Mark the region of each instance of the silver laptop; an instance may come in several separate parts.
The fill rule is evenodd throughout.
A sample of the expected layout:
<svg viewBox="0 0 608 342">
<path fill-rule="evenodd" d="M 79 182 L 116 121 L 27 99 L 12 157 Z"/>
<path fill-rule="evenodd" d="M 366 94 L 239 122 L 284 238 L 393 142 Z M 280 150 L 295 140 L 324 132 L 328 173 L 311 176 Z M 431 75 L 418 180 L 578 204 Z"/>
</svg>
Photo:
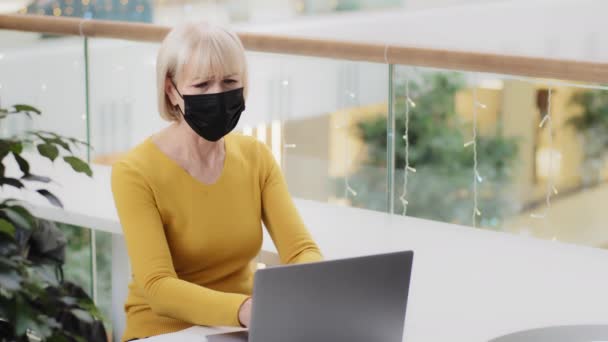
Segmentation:
<svg viewBox="0 0 608 342">
<path fill-rule="evenodd" d="M 208 336 L 208 342 L 308 342 L 312 341 L 353 342 L 401 342 L 403 338 L 404 324 L 413 259 L 413 251 L 402 252 L 306 264 L 274 267 L 260 270 L 255 274 L 253 301 L 252 321 L 249 331 Z"/>
</svg>

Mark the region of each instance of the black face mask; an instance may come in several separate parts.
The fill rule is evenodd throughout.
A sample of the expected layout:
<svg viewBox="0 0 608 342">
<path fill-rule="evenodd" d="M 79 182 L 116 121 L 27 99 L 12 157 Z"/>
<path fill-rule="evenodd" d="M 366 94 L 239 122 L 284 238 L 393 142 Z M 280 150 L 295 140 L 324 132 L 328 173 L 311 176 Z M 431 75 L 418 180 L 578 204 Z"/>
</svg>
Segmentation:
<svg viewBox="0 0 608 342">
<path fill-rule="evenodd" d="M 243 88 L 236 89 L 220 93 L 211 94 L 189 95 L 181 95 L 174 83 L 173 84 L 177 92 L 184 99 L 185 113 L 178 107 L 186 122 L 191 128 L 195 132 L 203 138 L 209 141 L 217 141 L 232 131 L 237 125 L 241 115 L 245 108 L 245 103 L 243 93 Z"/>
</svg>

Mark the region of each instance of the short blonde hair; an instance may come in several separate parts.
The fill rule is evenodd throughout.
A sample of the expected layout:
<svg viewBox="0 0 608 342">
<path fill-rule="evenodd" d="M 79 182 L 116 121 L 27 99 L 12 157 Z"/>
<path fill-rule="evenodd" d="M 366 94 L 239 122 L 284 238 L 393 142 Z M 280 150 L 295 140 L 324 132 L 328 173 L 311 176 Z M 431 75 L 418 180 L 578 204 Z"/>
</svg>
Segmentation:
<svg viewBox="0 0 608 342">
<path fill-rule="evenodd" d="M 227 75 L 237 74 L 241 76 L 245 95 L 247 91 L 247 68 L 244 47 L 236 34 L 224 28 L 207 23 L 187 23 L 176 27 L 166 36 L 161 45 L 157 58 L 157 91 L 159 112 L 162 118 L 169 121 L 176 121 L 181 115 L 179 111 L 173 107 L 165 89 L 166 79 L 170 78 L 176 84 L 178 79 L 182 78 L 185 65 L 191 62 L 195 62 L 197 68 L 193 71 L 198 76 L 206 80 L 210 75 L 221 79 Z"/>
</svg>

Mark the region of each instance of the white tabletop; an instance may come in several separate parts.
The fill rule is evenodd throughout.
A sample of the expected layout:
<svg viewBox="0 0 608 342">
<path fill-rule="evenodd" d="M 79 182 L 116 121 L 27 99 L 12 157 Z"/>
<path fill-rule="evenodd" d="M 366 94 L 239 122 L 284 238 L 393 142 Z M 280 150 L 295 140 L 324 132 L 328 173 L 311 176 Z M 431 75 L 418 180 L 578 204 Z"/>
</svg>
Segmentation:
<svg viewBox="0 0 608 342">
<path fill-rule="evenodd" d="M 213 328 L 207 327 L 197 326 L 195 327 L 189 328 L 178 332 L 160 335 L 152 337 L 145 339 L 146 342 L 202 342 L 207 341 L 205 337 L 210 335 L 228 332 L 239 331 L 244 329 L 240 329 L 225 327 L 219 327 Z"/>
</svg>

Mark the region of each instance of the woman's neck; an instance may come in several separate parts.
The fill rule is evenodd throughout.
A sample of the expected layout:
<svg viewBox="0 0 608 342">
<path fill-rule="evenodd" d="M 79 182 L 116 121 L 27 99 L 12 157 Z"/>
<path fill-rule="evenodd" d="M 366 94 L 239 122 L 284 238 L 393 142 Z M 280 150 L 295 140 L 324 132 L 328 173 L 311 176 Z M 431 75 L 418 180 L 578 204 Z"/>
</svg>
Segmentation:
<svg viewBox="0 0 608 342">
<path fill-rule="evenodd" d="M 173 157 L 188 164 L 193 163 L 206 166 L 214 165 L 218 162 L 223 162 L 225 154 L 224 142 L 223 138 L 215 142 L 208 141 L 199 136 L 194 132 L 183 122 L 178 122 L 171 125 L 164 130 L 160 132 L 159 141 Z"/>
</svg>

